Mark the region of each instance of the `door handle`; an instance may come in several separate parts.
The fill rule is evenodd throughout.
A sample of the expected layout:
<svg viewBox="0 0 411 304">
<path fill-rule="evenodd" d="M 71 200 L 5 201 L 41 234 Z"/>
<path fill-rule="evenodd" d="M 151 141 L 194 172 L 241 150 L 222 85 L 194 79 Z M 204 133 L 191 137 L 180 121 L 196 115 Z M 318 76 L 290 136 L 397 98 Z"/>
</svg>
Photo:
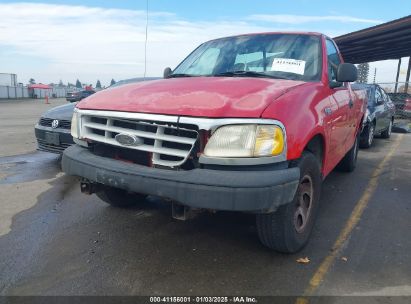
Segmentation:
<svg viewBox="0 0 411 304">
<path fill-rule="evenodd" d="M 349 107 L 350 109 L 353 108 L 354 104 L 352 99 L 350 99 L 349 102 Z"/>
</svg>

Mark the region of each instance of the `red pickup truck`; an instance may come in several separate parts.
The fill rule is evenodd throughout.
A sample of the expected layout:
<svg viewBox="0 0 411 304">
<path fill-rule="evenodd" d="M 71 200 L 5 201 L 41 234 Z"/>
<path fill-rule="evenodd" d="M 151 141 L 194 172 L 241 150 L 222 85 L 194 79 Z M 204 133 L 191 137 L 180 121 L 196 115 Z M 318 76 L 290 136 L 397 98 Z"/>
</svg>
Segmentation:
<svg viewBox="0 0 411 304">
<path fill-rule="evenodd" d="M 172 202 L 172 213 L 175 218 L 184 219 L 200 210 L 225 210 L 255 213 L 258 236 L 264 245 L 281 252 L 297 252 L 307 243 L 318 211 L 322 180 L 337 166 L 347 172 L 355 169 L 358 147 L 358 139 L 364 111 L 364 101 L 351 90 L 350 83 L 356 80 L 357 70 L 353 64 L 344 63 L 335 43 L 327 36 L 317 33 L 287 33 L 277 32 L 234 36 L 213 40 L 200 45 L 172 71 L 168 67 L 164 73 L 164 79 L 127 85 L 99 92 L 80 102 L 75 110 L 72 121 L 72 134 L 77 144 L 65 150 L 62 162 L 63 170 L 68 174 L 82 177 L 81 190 L 89 194 L 94 193 L 111 205 L 124 207 L 137 204 L 147 195 L 163 197 Z"/>
</svg>

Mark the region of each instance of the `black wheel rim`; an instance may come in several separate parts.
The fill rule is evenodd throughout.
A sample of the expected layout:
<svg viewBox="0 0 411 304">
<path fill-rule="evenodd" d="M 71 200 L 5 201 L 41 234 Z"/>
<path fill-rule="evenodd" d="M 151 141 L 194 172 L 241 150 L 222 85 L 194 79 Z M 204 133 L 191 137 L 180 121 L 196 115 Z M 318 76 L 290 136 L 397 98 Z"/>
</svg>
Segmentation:
<svg viewBox="0 0 411 304">
<path fill-rule="evenodd" d="M 312 178 L 308 175 L 306 175 L 301 179 L 298 190 L 298 195 L 296 204 L 297 204 L 294 215 L 294 224 L 295 230 L 299 233 L 303 233 L 307 226 L 310 219 L 314 192 Z"/>
</svg>

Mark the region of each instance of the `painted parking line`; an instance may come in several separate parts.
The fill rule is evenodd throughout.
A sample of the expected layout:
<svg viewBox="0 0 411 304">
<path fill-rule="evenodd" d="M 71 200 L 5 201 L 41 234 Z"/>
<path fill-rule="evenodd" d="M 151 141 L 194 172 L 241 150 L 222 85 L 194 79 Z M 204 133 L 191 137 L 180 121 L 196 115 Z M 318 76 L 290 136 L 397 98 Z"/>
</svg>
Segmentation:
<svg viewBox="0 0 411 304">
<path fill-rule="evenodd" d="M 309 302 L 308 297 L 313 295 L 320 285 L 329 271 L 330 268 L 339 254 L 344 244 L 357 224 L 360 220 L 362 215 L 377 187 L 379 179 L 387 162 L 391 159 L 393 155 L 399 146 L 404 136 L 402 133 L 397 138 L 386 155 L 376 168 L 371 176 L 366 188 L 356 205 L 334 244 L 328 256 L 326 256 L 311 278 L 308 285 L 303 294 L 303 296 L 298 298 L 296 302 L 298 304 L 305 304 Z"/>
</svg>

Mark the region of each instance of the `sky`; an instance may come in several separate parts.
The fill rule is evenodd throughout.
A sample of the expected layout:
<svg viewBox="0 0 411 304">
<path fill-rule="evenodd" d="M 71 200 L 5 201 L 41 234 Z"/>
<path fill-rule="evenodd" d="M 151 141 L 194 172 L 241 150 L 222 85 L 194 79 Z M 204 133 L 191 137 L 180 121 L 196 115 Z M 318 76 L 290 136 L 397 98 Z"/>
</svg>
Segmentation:
<svg viewBox="0 0 411 304">
<path fill-rule="evenodd" d="M 144 76 L 144 55 L 146 16 L 146 0 L 100 1 L 89 0 L 55 1 L 0 1 L 0 73 L 16 73 L 19 82 L 27 83 L 30 78 L 42 83 L 75 82 L 78 78 L 82 83 L 94 84 L 98 79 L 107 86 L 112 78 L 118 80 Z M 149 0 L 148 38 L 147 53 L 147 76 L 161 76 L 165 67 L 173 68 L 197 46 L 203 42 L 211 39 L 235 34 L 274 31 L 318 31 L 333 37 L 372 26 L 405 16 L 411 13 L 411 0 L 371 1 L 346 0 L 342 2 L 321 0 L 297 0 L 287 1 L 265 0 L 208 0 L 204 1 L 168 0 Z M 397 61 L 389 61 L 371 63 L 371 75 L 377 67 L 376 82 L 391 82 L 395 80 Z M 407 60 L 402 61 L 400 80 L 404 81 Z"/>
</svg>

